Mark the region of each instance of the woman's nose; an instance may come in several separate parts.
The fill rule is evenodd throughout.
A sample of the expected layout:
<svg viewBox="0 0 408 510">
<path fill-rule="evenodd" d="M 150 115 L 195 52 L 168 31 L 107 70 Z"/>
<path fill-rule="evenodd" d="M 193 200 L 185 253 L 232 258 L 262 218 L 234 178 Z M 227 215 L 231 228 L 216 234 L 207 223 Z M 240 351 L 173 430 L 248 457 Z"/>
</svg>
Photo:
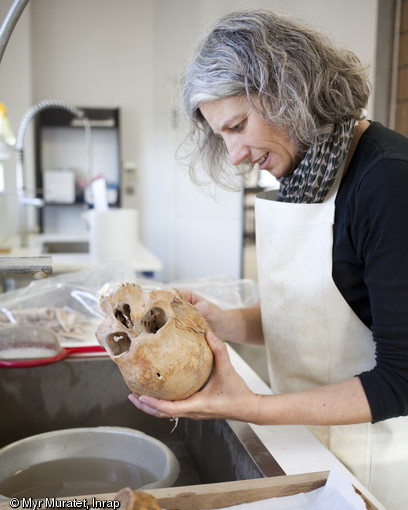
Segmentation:
<svg viewBox="0 0 408 510">
<path fill-rule="evenodd" d="M 245 160 L 249 158 L 250 153 L 249 148 L 245 145 L 236 140 L 226 140 L 226 145 L 229 157 L 231 164 L 235 166 L 240 164 L 244 162 Z"/>
</svg>

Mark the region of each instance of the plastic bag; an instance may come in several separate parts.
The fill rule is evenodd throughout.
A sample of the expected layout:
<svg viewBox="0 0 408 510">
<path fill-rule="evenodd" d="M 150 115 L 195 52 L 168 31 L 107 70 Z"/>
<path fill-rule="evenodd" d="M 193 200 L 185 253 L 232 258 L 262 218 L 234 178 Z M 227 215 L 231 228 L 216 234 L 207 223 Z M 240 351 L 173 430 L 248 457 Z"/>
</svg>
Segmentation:
<svg viewBox="0 0 408 510">
<path fill-rule="evenodd" d="M 59 274 L 46 279 L 33 281 L 25 287 L 11 292 L 0 294 L 0 327 L 21 326 L 41 327 L 52 331 L 57 334 L 61 345 L 67 347 L 93 344 L 97 343 L 95 337 L 95 331 L 100 323 L 102 315 L 99 307 L 98 290 L 106 280 L 127 280 L 134 277 L 134 272 L 130 266 L 109 263 L 94 266 L 90 269 L 76 272 Z"/>
<path fill-rule="evenodd" d="M 167 283 L 156 282 L 148 279 L 138 279 L 137 281 L 145 292 L 149 292 L 156 289 L 166 289 L 175 288 L 179 290 L 190 290 L 198 294 L 223 309 L 244 307 L 249 306 L 257 302 L 259 298 L 258 287 L 256 283 L 250 279 L 237 279 L 228 275 L 218 275 L 216 276 L 205 277 L 189 280 L 177 280 Z M 120 282 L 108 282 L 102 286 L 97 295 L 108 295 L 116 290 Z"/>
<path fill-rule="evenodd" d="M 138 282 L 145 291 L 170 288 L 190 289 L 222 308 L 245 307 L 258 301 L 258 291 L 256 283 L 248 279 L 239 280 L 227 275 L 214 276 L 192 280 L 184 280 L 162 283 L 146 278 L 136 278 L 135 272 L 130 265 L 113 263 L 94 265 L 91 269 L 52 276 L 46 279 L 33 281 L 26 287 L 7 293 L 0 294 L 0 328 L 14 325 L 40 327 L 50 330 L 57 334 L 62 346 L 67 347 L 96 344 L 95 332 L 102 319 L 99 302 L 100 294 L 109 294 L 122 282 Z"/>
<path fill-rule="evenodd" d="M 226 309 L 231 308 L 237 308 L 250 306 L 259 300 L 257 284 L 253 280 L 247 279 L 237 279 L 228 275 L 219 275 L 217 276 L 208 277 L 192 280 L 181 280 L 172 282 L 171 286 L 178 289 L 188 289 L 193 291 L 222 308 Z"/>
</svg>

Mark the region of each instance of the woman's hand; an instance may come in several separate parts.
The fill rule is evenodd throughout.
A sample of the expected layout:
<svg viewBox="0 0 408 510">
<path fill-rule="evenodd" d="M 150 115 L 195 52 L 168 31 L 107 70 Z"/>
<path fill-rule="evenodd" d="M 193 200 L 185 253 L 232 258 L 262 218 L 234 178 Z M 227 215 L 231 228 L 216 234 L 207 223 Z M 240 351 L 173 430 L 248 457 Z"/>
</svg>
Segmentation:
<svg viewBox="0 0 408 510">
<path fill-rule="evenodd" d="M 227 418 L 243 421 L 256 422 L 259 414 L 260 395 L 257 395 L 250 391 L 243 379 L 239 376 L 231 364 L 226 345 L 222 342 L 211 332 L 207 332 L 207 341 L 214 354 L 214 371 L 210 380 L 204 388 L 187 399 L 178 401 L 171 401 L 161 400 L 153 397 L 129 395 L 130 401 L 139 409 L 153 416 L 160 418 L 168 418 L 185 417 L 193 419 Z"/>
<path fill-rule="evenodd" d="M 180 291 L 185 299 L 195 306 L 208 322 L 216 336 L 221 339 L 237 343 L 263 344 L 263 334 L 260 307 L 259 302 L 249 307 L 224 310 L 197 294 L 189 290 Z"/>
<path fill-rule="evenodd" d="M 128 397 L 138 409 L 159 418 L 168 418 L 185 417 L 193 419 L 207 419 L 216 418 L 233 419 L 263 425 L 290 425 L 294 424 L 311 425 L 341 425 L 368 422 L 372 419 L 369 405 L 359 378 L 355 377 L 341 382 L 303 391 L 270 395 L 255 394 L 251 392 L 242 378 L 237 374 L 230 361 L 226 345 L 216 338 L 212 332 L 206 334 L 208 343 L 214 354 L 215 364 L 213 376 L 204 388 L 187 399 L 173 402 L 146 396 L 138 398 L 133 394 Z"/>
<path fill-rule="evenodd" d="M 189 290 L 182 290 L 180 291 L 184 298 L 197 308 L 207 321 L 211 327 L 215 335 L 216 336 L 224 340 L 230 337 L 230 322 L 228 319 L 228 312 L 222 309 L 213 303 L 205 299 L 199 295 Z"/>
</svg>

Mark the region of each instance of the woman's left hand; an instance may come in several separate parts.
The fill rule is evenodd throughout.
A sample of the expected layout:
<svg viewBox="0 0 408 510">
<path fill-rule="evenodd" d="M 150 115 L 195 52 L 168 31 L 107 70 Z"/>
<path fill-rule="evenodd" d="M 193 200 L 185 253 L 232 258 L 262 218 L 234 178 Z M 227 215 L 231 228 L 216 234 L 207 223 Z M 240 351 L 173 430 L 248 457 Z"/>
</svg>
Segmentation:
<svg viewBox="0 0 408 510">
<path fill-rule="evenodd" d="M 208 343 L 214 354 L 214 371 L 210 380 L 204 388 L 185 400 L 173 401 L 163 400 L 148 396 L 137 397 L 133 394 L 129 395 L 129 400 L 139 409 L 153 416 L 160 418 L 169 418 L 184 417 L 194 419 L 206 419 L 225 418 L 251 422 L 256 422 L 259 414 L 260 396 L 251 392 L 245 382 L 237 373 L 231 363 L 226 345 L 222 342 L 211 332 L 207 332 L 206 337 Z"/>
</svg>

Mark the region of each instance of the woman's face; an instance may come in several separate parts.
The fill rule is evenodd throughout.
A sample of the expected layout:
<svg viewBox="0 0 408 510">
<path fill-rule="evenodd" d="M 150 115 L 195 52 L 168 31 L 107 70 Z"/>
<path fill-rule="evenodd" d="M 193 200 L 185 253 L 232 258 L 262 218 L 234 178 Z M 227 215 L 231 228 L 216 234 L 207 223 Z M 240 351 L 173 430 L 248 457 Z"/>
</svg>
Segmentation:
<svg viewBox="0 0 408 510">
<path fill-rule="evenodd" d="M 200 106 L 200 111 L 215 134 L 224 140 L 232 165 L 238 165 L 246 161 L 254 164 L 258 163 L 260 169 L 269 171 L 272 175 L 279 178 L 290 174 L 295 168 L 300 159 L 295 147 L 291 142 L 288 135 L 278 128 L 264 119 L 250 104 L 246 96 L 231 96 L 231 97 L 204 102 Z"/>
</svg>

